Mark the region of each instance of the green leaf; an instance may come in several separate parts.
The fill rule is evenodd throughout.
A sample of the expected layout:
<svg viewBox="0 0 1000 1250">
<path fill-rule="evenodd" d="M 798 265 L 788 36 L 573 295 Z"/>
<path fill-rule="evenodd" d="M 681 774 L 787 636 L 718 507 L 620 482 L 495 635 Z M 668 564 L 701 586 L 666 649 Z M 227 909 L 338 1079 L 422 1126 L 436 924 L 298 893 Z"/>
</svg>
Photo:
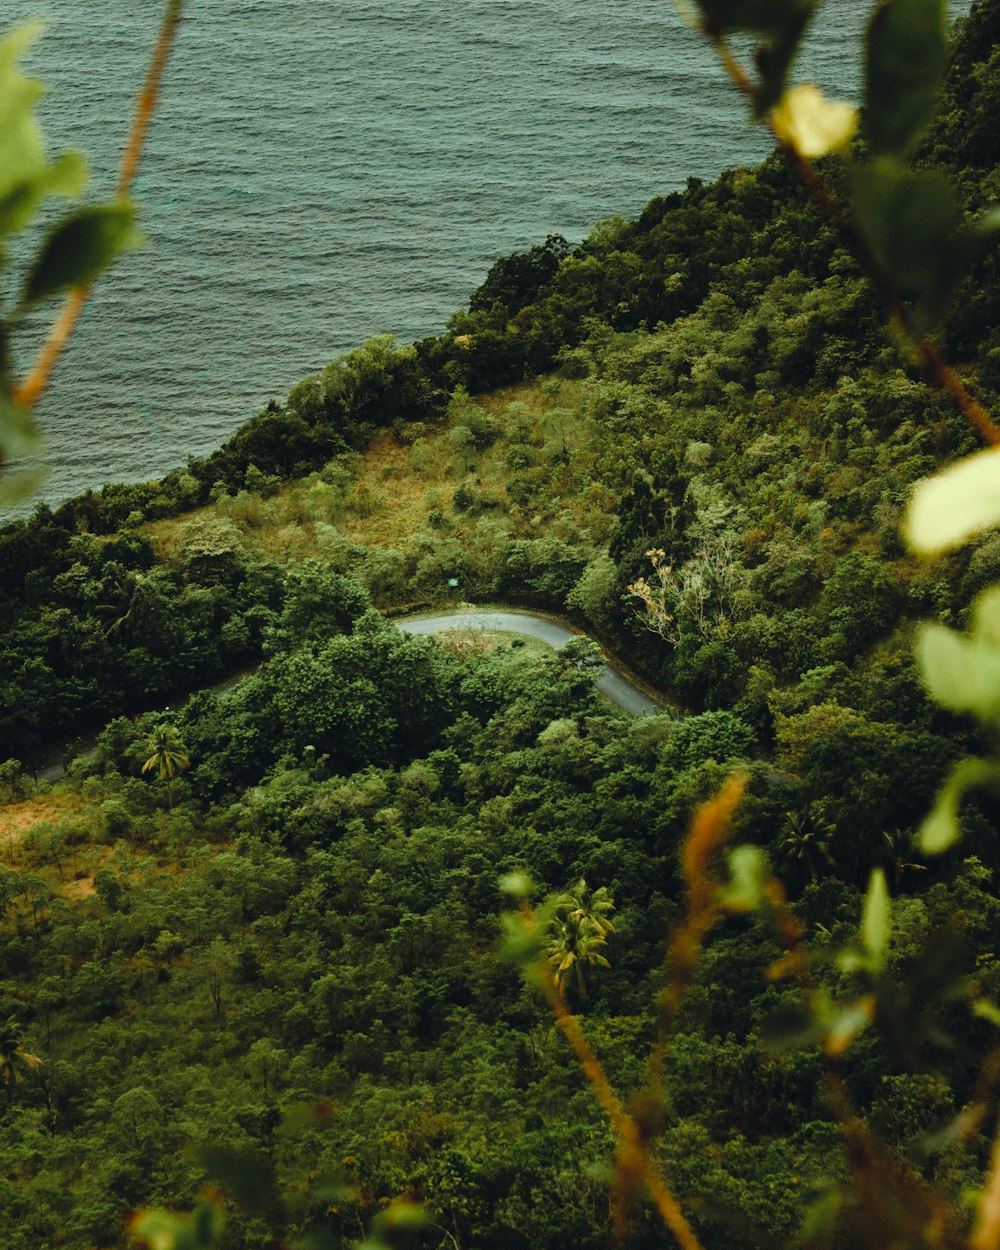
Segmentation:
<svg viewBox="0 0 1000 1250">
<path fill-rule="evenodd" d="M 700 0 L 699 5 L 704 21 L 713 29 L 723 34 L 739 31 L 774 36 L 795 30 L 811 17 L 817 5 L 817 0 Z"/>
<path fill-rule="evenodd" d="M 830 1020 L 825 1041 L 825 1052 L 831 1056 L 843 1055 L 853 1042 L 872 1022 L 875 1001 L 872 996 L 867 996 L 839 1009 Z M 868 959 L 868 970 L 878 970 L 877 957 L 873 956 Z"/>
<path fill-rule="evenodd" d="M 35 494 L 49 474 L 47 468 L 41 467 L 33 469 L 0 475 L 0 506 L 13 507 L 25 501 Z"/>
<path fill-rule="evenodd" d="M 755 113 L 761 117 L 782 98 L 790 67 L 810 21 L 818 6 L 819 0 L 698 0 L 705 27 L 722 35 L 734 32 L 745 32 L 760 36 L 764 42 L 757 52 L 760 80 L 755 99 Z"/>
<path fill-rule="evenodd" d="M 1000 231 L 1000 207 L 995 207 L 982 212 L 973 224 L 973 230 L 976 235 L 988 239 Z"/>
<path fill-rule="evenodd" d="M 1000 654 L 1000 586 L 994 585 L 987 588 L 980 593 L 975 600 L 972 614 L 971 629 L 978 643 Z"/>
<path fill-rule="evenodd" d="M 1000 651 L 994 642 L 985 640 L 976 634 L 969 638 L 936 623 L 926 623 L 920 627 L 916 644 L 916 658 L 924 684 L 936 702 L 952 711 L 971 713 L 986 722 L 1000 720 Z"/>
<path fill-rule="evenodd" d="M 137 245 L 141 239 L 134 225 L 134 208 L 129 204 L 112 204 L 86 208 L 67 217 L 56 226 L 46 239 L 27 276 L 21 302 L 26 307 L 65 289 L 86 284 L 94 279 L 124 250 Z"/>
<path fill-rule="evenodd" d="M 34 105 L 43 93 L 41 83 L 23 76 L 17 63 L 41 34 L 41 23 L 34 22 L 20 26 L 0 42 L 0 199 L 5 198 L 14 187 L 34 180 L 45 167 L 44 147 L 40 130 L 34 115 Z"/>
<path fill-rule="evenodd" d="M 843 1204 L 843 1196 L 839 1187 L 833 1185 L 807 1207 L 804 1214 L 800 1239 L 803 1244 L 810 1245 L 815 1242 L 830 1240 Z"/>
<path fill-rule="evenodd" d="M 935 555 L 960 546 L 986 529 L 1000 523 L 1000 452 L 990 448 L 976 453 L 917 483 L 912 493 L 902 524 L 903 535 L 911 549 L 919 555 Z"/>
<path fill-rule="evenodd" d="M 46 180 L 47 190 L 51 193 L 70 198 L 80 195 L 86 187 L 88 176 L 88 170 L 85 158 L 79 152 L 71 151 L 63 154 L 49 167 Z"/>
<path fill-rule="evenodd" d="M 965 795 L 972 788 L 983 787 L 1000 788 L 1000 766 L 978 758 L 971 758 L 962 761 L 955 767 L 939 794 L 934 807 L 922 825 L 917 838 L 917 847 L 926 854 L 940 854 L 947 850 L 958 840 L 960 833 L 958 817 L 960 804 Z"/>
<path fill-rule="evenodd" d="M 197 1159 L 209 1177 L 227 1189 L 237 1204 L 248 1211 L 257 1212 L 263 1209 L 273 1194 L 273 1185 L 267 1170 L 257 1160 L 233 1151 L 214 1147 L 204 1147 L 196 1152 Z"/>
<path fill-rule="evenodd" d="M 204 1202 L 186 1217 L 162 1210 L 149 1210 L 141 1213 L 131 1222 L 129 1232 L 153 1250 L 217 1250 L 223 1232 L 224 1218 L 221 1210 L 214 1202 Z"/>
<path fill-rule="evenodd" d="M 380 1232 L 384 1229 L 416 1230 L 426 1227 L 429 1221 L 428 1214 L 422 1205 L 397 1198 L 373 1220 L 373 1228 Z"/>
<path fill-rule="evenodd" d="M 543 952 L 543 945 L 541 929 L 533 920 L 525 917 L 519 912 L 508 912 L 501 915 L 501 923 L 505 933 L 505 939 L 500 950 L 500 958 L 521 965 L 529 964 L 540 958 Z"/>
<path fill-rule="evenodd" d="M 770 42 L 758 49 L 757 58 L 760 79 L 755 96 L 755 113 L 758 118 L 762 117 L 782 99 L 794 59 L 816 6 L 812 3 L 799 6 L 795 19 L 786 23 Z"/>
<path fill-rule="evenodd" d="M 884 966 L 891 930 L 891 906 L 884 872 L 880 867 L 872 871 L 862 913 L 861 932 L 864 945 L 871 956 L 872 966 L 877 970 Z"/>
<path fill-rule="evenodd" d="M 930 321 L 941 316 L 949 294 L 965 269 L 969 249 L 959 233 L 963 218 L 954 188 L 941 172 L 929 170 L 914 171 L 893 160 L 882 158 L 863 164 L 853 164 L 849 170 L 849 179 L 858 223 L 875 258 L 903 295 L 918 296 L 924 306 L 924 316 Z"/>
<path fill-rule="evenodd" d="M 1000 1028 L 1000 1008 L 987 1000 L 983 999 L 977 999 L 972 1004 L 972 1010 L 973 1014 L 992 1023 Z"/>
<path fill-rule="evenodd" d="M 765 902 L 765 888 L 769 868 L 766 856 L 758 846 L 743 845 L 735 848 L 729 853 L 730 884 L 721 892 L 720 903 L 727 911 L 746 912 L 758 909 Z"/>
<path fill-rule="evenodd" d="M 41 439 L 40 433 L 31 411 L 6 399 L 0 398 L 0 465 L 8 459 L 31 454 L 39 449 Z"/>
<path fill-rule="evenodd" d="M 917 663 L 924 683 L 932 697 L 941 705 L 953 711 L 971 713 L 986 724 L 1000 724 L 1000 587 L 990 587 L 981 593 L 975 602 L 969 634 L 964 635 L 935 623 L 920 626 L 915 649 Z"/>
<path fill-rule="evenodd" d="M 529 899 L 535 892 L 535 886 L 530 876 L 523 872 L 518 871 L 501 876 L 499 880 L 499 888 L 502 893 L 519 900 Z"/>
<path fill-rule="evenodd" d="M 946 0 L 883 0 L 876 9 L 867 29 L 865 95 L 866 129 L 870 147 L 874 155 L 905 156 L 915 147 L 933 113 L 946 62 Z"/>
<path fill-rule="evenodd" d="M 35 117 L 35 105 L 43 91 L 41 84 L 20 73 L 18 62 L 37 37 L 41 29 L 39 24 L 31 23 L 20 27 L 0 42 L 0 236 L 22 229 L 31 220 L 38 202 L 49 193 L 76 194 L 81 190 L 86 176 L 86 168 L 80 156 L 71 155 L 51 164 L 47 162 L 42 134 Z"/>
</svg>

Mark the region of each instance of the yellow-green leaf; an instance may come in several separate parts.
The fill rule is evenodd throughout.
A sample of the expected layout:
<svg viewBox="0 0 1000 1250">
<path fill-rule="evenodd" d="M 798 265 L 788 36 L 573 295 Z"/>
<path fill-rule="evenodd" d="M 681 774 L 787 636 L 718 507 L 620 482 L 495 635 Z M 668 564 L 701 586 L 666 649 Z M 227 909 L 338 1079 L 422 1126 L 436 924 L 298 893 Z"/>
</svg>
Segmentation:
<svg viewBox="0 0 1000 1250">
<path fill-rule="evenodd" d="M 22 503 L 31 498 L 39 489 L 48 475 L 48 470 L 44 467 L 32 468 L 34 469 L 5 472 L 0 476 L 0 506 L 13 507 Z"/>
<path fill-rule="evenodd" d="M 0 398 L 0 465 L 8 459 L 31 454 L 38 449 L 40 442 L 40 434 L 32 413 L 27 409 L 6 399 Z"/>
<path fill-rule="evenodd" d="M 935 623 L 926 623 L 920 627 L 915 649 L 918 667 L 927 690 L 936 702 L 952 711 L 973 713 L 984 721 L 1000 719 L 1000 650 L 989 640 L 975 634 L 969 637 Z"/>
<path fill-rule="evenodd" d="M 940 854 L 947 850 L 958 840 L 960 833 L 958 817 L 961 800 L 970 789 L 987 785 L 994 789 L 1000 788 L 1000 766 L 978 758 L 971 758 L 962 761 L 956 766 L 939 794 L 934 807 L 918 832 L 917 847 L 926 854 Z"/>
<path fill-rule="evenodd" d="M 861 933 L 863 942 L 875 967 L 880 968 L 884 965 L 891 929 L 891 906 L 884 872 L 880 867 L 872 871 L 862 913 Z"/>
<path fill-rule="evenodd" d="M 975 1015 L 979 1017 L 987 1020 L 1000 1028 L 1000 1008 L 987 1000 L 981 999 L 973 1001 L 972 1010 Z"/>
<path fill-rule="evenodd" d="M 1000 451 L 990 448 L 963 459 L 931 477 L 918 482 L 913 491 L 903 521 L 903 534 L 911 550 L 922 555 L 935 555 L 959 546 L 1000 521 Z"/>
<path fill-rule="evenodd" d="M 768 873 L 767 857 L 758 846 L 744 845 L 734 848 L 729 854 L 730 884 L 721 893 L 720 902 L 727 910 L 737 912 L 753 911 L 763 904 Z"/>
<path fill-rule="evenodd" d="M 857 111 L 849 104 L 828 100 L 816 86 L 802 83 L 786 92 L 777 108 L 772 111 L 771 120 L 776 135 L 803 156 L 812 158 L 827 154 L 848 144 L 855 132 L 857 124 Z"/>
<path fill-rule="evenodd" d="M 18 28 L 0 42 L 0 236 L 20 230 L 30 221 L 40 200 L 49 193 L 74 194 L 80 191 L 85 180 L 85 167 L 80 157 L 73 155 L 51 164 L 47 162 L 42 134 L 35 116 L 35 105 L 43 90 L 41 84 L 20 72 L 18 61 L 37 37 L 41 29 L 39 23 L 29 23 Z"/>
</svg>

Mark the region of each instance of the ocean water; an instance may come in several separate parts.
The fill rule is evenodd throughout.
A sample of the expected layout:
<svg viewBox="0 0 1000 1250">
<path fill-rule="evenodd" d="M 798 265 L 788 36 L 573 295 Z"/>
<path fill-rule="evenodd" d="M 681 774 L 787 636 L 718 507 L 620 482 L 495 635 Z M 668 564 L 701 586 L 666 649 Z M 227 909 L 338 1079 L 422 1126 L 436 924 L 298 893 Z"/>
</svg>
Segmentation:
<svg viewBox="0 0 1000 1250">
<path fill-rule="evenodd" d="M 559 231 L 575 243 L 603 216 L 636 214 L 650 198 L 766 155 L 766 135 L 748 126 L 743 108 L 697 33 L 685 26 L 669 0 L 468 0 L 460 6 L 439 0 L 189 0 L 134 193 L 148 242 L 101 281 L 39 410 L 51 472 L 37 497 L 53 502 L 105 482 L 149 479 L 214 448 L 271 398 L 283 399 L 293 383 L 371 335 L 389 332 L 405 343 L 442 329 L 449 314 L 464 304 L 495 259 Z M 77 147 L 90 157 L 94 194 L 108 195 L 161 11 L 160 0 L 14 0 L 2 24 L 40 16 L 48 25 L 27 64 L 50 88 L 41 112 L 51 151 Z M 812 76 L 840 97 L 857 95 L 857 41 L 868 6 L 856 0 L 827 0 L 804 57 Z M 30 360 L 37 323 L 19 338 L 19 359 Z"/>
</svg>

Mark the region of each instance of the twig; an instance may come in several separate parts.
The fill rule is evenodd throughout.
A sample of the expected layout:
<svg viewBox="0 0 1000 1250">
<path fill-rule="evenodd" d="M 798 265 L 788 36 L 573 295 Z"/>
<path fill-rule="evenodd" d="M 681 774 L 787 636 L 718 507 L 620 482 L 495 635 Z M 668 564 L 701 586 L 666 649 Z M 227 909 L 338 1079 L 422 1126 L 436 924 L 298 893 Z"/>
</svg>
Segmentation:
<svg viewBox="0 0 1000 1250">
<path fill-rule="evenodd" d="M 998 1131 L 992 1149 L 988 1179 L 980 1192 L 976 1219 L 969 1241 L 970 1250 L 995 1250 L 1000 1243 L 1000 1131 Z"/>
<path fill-rule="evenodd" d="M 717 882 L 709 870 L 712 857 L 729 836 L 735 811 L 743 796 L 748 782 L 748 775 L 738 771 L 732 775 L 718 793 L 699 807 L 694 817 L 684 845 L 683 870 L 687 903 L 685 920 L 675 931 L 669 943 L 666 958 L 666 982 L 660 994 L 656 1037 L 649 1058 L 644 1089 L 651 1108 L 657 1108 L 662 1101 L 662 1085 L 671 1030 L 678 1007 L 692 980 L 703 943 L 718 918 Z"/>
<path fill-rule="evenodd" d="M 613 1089 L 602 1066 L 586 1038 L 577 1017 L 572 1014 L 558 986 L 544 965 L 539 965 L 538 974 L 543 991 L 557 1022 L 567 1038 L 609 1121 L 617 1139 L 622 1163 L 638 1172 L 661 1216 L 683 1250 L 704 1250 L 677 1201 L 658 1172 L 642 1139 L 638 1125 L 625 1110 Z"/>
<path fill-rule="evenodd" d="M 945 392 L 959 410 L 987 443 L 1000 446 L 1000 429 L 982 406 L 969 392 L 964 382 L 953 368 L 945 362 L 934 345 L 914 330 L 911 315 L 895 286 L 876 260 L 864 238 L 844 215 L 829 189 L 811 161 L 778 134 L 772 120 L 768 118 L 766 123 L 784 157 L 836 231 L 842 242 L 873 286 L 893 325 L 907 340 L 928 380 Z M 752 101 L 755 95 L 753 84 L 721 34 L 704 26 L 702 31 L 713 47 L 732 82 L 743 95 Z"/>
<path fill-rule="evenodd" d="M 137 102 L 136 111 L 130 136 L 122 159 L 117 194 L 121 200 L 127 197 L 138 166 L 146 134 L 155 109 L 161 80 L 182 14 L 183 0 L 168 0 L 167 8 L 144 86 Z"/>
<path fill-rule="evenodd" d="M 543 963 L 536 969 L 545 997 L 610 1123 L 618 1144 L 618 1167 L 616 1177 L 615 1221 L 620 1242 L 624 1240 L 630 1204 L 644 1184 L 662 1219 L 684 1250 L 701 1250 L 701 1246 L 682 1209 L 653 1162 L 648 1144 L 658 1131 L 662 1112 L 662 1081 L 670 1029 L 677 1008 L 691 980 L 703 941 L 718 917 L 717 882 L 710 870 L 711 860 L 731 831 L 733 815 L 743 796 L 748 779 L 745 773 L 734 773 L 716 796 L 699 806 L 684 844 L 683 867 L 687 901 L 687 916 L 669 943 L 667 958 L 667 983 L 660 997 L 657 1036 L 648 1064 L 646 1082 L 635 1104 L 639 1120 L 626 1111 L 551 973 Z"/>
<path fill-rule="evenodd" d="M 162 76 L 181 16 L 183 0 L 168 0 L 167 8 L 144 86 L 138 99 L 132 126 L 123 157 L 116 191 L 117 199 L 126 200 L 137 169 L 144 141 L 156 104 Z M 29 374 L 13 391 L 12 399 L 22 407 L 31 408 L 46 388 L 55 365 L 74 329 L 92 288 L 92 283 L 71 290 L 52 326 Z"/>
</svg>

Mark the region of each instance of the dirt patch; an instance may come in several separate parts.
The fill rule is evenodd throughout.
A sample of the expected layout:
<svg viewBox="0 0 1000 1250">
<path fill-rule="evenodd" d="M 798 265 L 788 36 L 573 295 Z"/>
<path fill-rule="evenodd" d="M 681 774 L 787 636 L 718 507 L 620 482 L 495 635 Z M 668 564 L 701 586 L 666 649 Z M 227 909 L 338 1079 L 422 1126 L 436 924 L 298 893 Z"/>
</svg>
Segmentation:
<svg viewBox="0 0 1000 1250">
<path fill-rule="evenodd" d="M 94 896 L 96 892 L 93 876 L 86 876 L 67 883 L 61 888 L 60 893 L 67 898 L 88 898 Z"/>
</svg>

